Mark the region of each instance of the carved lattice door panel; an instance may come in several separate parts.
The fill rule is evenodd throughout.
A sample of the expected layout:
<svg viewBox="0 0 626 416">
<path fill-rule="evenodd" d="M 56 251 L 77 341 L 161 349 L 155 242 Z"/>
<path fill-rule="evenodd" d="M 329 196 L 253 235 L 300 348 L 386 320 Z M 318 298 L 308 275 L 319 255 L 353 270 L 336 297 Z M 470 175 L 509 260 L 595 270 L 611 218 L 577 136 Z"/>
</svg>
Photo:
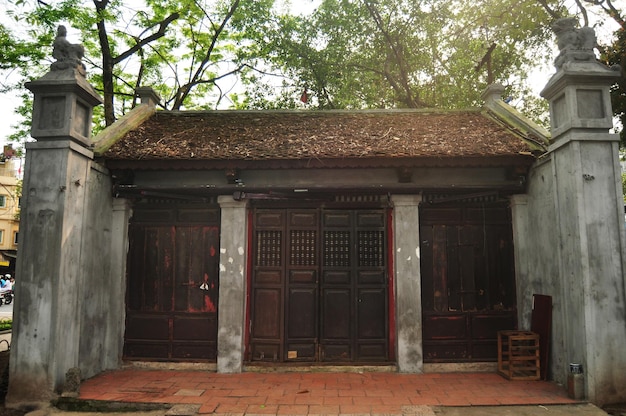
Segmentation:
<svg viewBox="0 0 626 416">
<path fill-rule="evenodd" d="M 386 211 L 324 210 L 267 210 L 257 209 L 254 216 L 254 267 L 251 292 L 251 325 L 250 352 L 252 360 L 273 361 L 384 361 L 388 359 L 388 298 L 386 271 Z"/>
</svg>

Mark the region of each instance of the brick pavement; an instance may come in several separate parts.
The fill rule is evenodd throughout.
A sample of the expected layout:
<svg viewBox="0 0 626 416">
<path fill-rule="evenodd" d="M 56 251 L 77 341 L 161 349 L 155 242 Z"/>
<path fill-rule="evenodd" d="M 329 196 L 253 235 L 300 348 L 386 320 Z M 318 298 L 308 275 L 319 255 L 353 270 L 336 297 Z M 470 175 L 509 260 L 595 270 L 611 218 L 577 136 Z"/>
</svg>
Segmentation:
<svg viewBox="0 0 626 416">
<path fill-rule="evenodd" d="M 578 403 L 568 398 L 564 388 L 551 382 L 541 381 L 510 381 L 494 373 L 444 373 L 406 374 L 382 372 L 352 373 L 321 372 L 311 373 L 260 373 L 220 374 L 208 371 L 180 370 L 151 370 L 133 368 L 104 373 L 83 382 L 80 389 L 80 399 L 149 403 L 190 404 L 196 405 L 199 414 L 401 414 L 427 406 L 455 406 L 544 405 Z"/>
</svg>

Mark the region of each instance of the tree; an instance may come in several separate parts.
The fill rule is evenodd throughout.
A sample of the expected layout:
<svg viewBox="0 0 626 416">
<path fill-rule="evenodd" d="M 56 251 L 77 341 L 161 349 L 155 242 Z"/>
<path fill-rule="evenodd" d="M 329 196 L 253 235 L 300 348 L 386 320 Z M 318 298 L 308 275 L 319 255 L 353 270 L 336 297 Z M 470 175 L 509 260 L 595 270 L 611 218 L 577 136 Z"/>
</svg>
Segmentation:
<svg viewBox="0 0 626 416">
<path fill-rule="evenodd" d="M 2 48 L 3 53 L 2 58 L 0 61 L 0 70 L 7 70 L 24 65 L 24 60 L 27 50 L 23 48 L 21 44 L 14 37 L 10 30 L 0 23 L 0 45 Z"/>
<path fill-rule="evenodd" d="M 586 3 L 600 7 L 605 14 L 611 18 L 617 23 L 618 27 L 614 34 L 614 42 L 610 45 L 601 49 L 601 59 L 608 65 L 620 65 L 621 69 L 621 76 L 617 83 L 611 89 L 611 93 L 613 112 L 615 116 L 619 118 L 622 127 L 620 135 L 622 147 L 626 147 L 626 19 L 622 12 L 615 7 L 611 0 L 585 0 Z"/>
<path fill-rule="evenodd" d="M 23 81 L 31 71 L 37 73 L 33 63 L 43 61 L 46 55 L 40 46 L 39 39 L 32 39 L 24 40 L 19 37 L 11 30 L 12 26 L 7 21 L 7 25 L 0 23 L 0 70 L 0 94 L 11 94 L 16 102 L 22 102 L 15 112 L 21 115 L 20 119 L 8 118 L 14 121 L 10 128 L 16 129 L 7 139 L 18 142 L 23 141 L 30 126 L 24 120 L 32 114 L 32 101 L 22 87 Z M 45 44 L 52 44 L 52 32 L 46 37 Z M 22 148 L 16 147 L 16 156 L 21 156 Z M 5 116 L 5 123 L 8 121 Z"/>
<path fill-rule="evenodd" d="M 176 10 L 166 17 L 157 21 L 152 17 L 145 18 L 143 13 L 138 13 L 141 27 L 145 27 L 139 35 L 126 35 L 126 43 L 128 48 L 116 54 L 113 46 L 118 43 L 113 42 L 107 28 L 107 23 L 115 14 L 108 13 L 108 7 L 114 5 L 108 0 L 93 0 L 97 17 L 95 21 L 102 60 L 101 68 L 102 72 L 102 89 L 104 97 L 104 117 L 106 125 L 112 124 L 116 120 L 114 109 L 115 84 L 114 79 L 114 67 L 137 53 L 141 58 L 144 47 L 164 36 L 169 25 L 181 15 Z M 144 62 L 140 58 L 140 65 L 135 84 L 137 87 L 142 78 Z"/>
<path fill-rule="evenodd" d="M 86 50 L 89 80 L 105 97 L 104 111 L 95 115 L 109 124 L 135 105 L 135 88 L 152 85 L 162 97 L 161 107 L 172 110 L 224 107 L 226 98 L 237 108 L 294 108 L 300 95 L 307 106 L 319 108 L 461 108 L 481 105 L 480 94 L 490 82 L 500 82 L 507 86 L 506 93 L 522 103 L 524 111 L 539 116 L 545 113 L 546 103 L 532 96 L 528 77 L 531 69 L 540 64 L 547 65 L 555 57 L 545 51 L 555 42 L 549 27 L 553 20 L 568 13 L 559 0 L 323 0 L 315 12 L 307 16 L 294 16 L 277 8 L 274 0 L 146 0 L 130 2 L 107 0 L 42 2 L 34 0 L 10 0 L 7 15 L 29 31 L 19 37 L 0 26 L 0 46 L 6 51 L 0 59 L 0 70 L 9 67 L 22 76 L 15 84 L 43 75 L 48 70 L 50 45 L 58 23 L 64 23 L 79 33 Z M 584 23 L 588 10 L 605 14 L 622 25 L 612 46 L 603 49 L 602 56 L 607 63 L 616 63 L 625 59 L 623 17 L 609 0 L 576 0 Z M 613 89 L 614 109 L 624 117 L 624 85 L 623 81 Z M 30 115 L 30 104 L 27 93 L 21 113 Z M 233 89 L 240 79 L 245 90 Z"/>
<path fill-rule="evenodd" d="M 104 124 L 108 125 L 135 104 L 134 90 L 145 84 L 155 87 L 163 96 L 163 108 L 180 109 L 197 105 L 193 100 L 200 97 L 205 107 L 213 95 L 217 103 L 224 97 L 218 88 L 218 81 L 228 76 L 232 76 L 252 66 L 247 62 L 253 59 L 248 53 L 247 40 L 256 37 L 270 19 L 274 0 L 175 0 L 145 0 L 142 4 L 107 0 L 93 0 L 91 7 L 87 2 L 77 5 L 75 0 L 64 0 L 60 2 L 38 2 L 34 5 L 23 1 L 15 1 L 9 13 L 17 22 L 31 25 L 29 37 L 37 45 L 51 45 L 51 36 L 60 22 L 65 22 L 80 33 L 86 50 L 86 61 L 90 65 L 89 80 L 104 96 Z M 31 63 L 29 76 L 41 76 L 44 65 L 38 70 Z M 3 44 L 10 45 L 8 38 Z M 36 63 L 42 63 L 40 56 Z M 13 59 L 7 65 L 12 65 Z"/>
<path fill-rule="evenodd" d="M 415 108 L 429 107 L 452 108 L 474 106 L 480 103 L 480 94 L 491 80 L 501 82 L 509 86 L 509 93 L 525 90 L 520 82 L 536 62 L 537 51 L 543 49 L 552 36 L 546 24 L 550 17 L 535 0 L 516 1 L 506 0 L 451 0 L 443 2 L 438 0 L 325 0 L 310 17 L 282 16 L 281 34 L 276 34 L 271 45 L 266 46 L 268 56 L 279 70 L 289 75 L 294 81 L 294 89 L 308 90 L 318 108 L 386 108 L 400 107 Z M 249 101 L 261 104 L 269 100 L 256 96 Z M 509 11 L 514 8 L 516 12 L 514 16 Z"/>
<path fill-rule="evenodd" d="M 611 91 L 612 106 L 614 115 L 620 120 L 621 126 L 620 138 L 622 147 L 626 147 L 626 27 L 622 21 L 621 27 L 616 33 L 616 38 L 613 44 L 603 50 L 602 57 L 608 65 L 620 65 L 621 69 L 621 77 L 616 84 L 612 86 Z"/>
</svg>

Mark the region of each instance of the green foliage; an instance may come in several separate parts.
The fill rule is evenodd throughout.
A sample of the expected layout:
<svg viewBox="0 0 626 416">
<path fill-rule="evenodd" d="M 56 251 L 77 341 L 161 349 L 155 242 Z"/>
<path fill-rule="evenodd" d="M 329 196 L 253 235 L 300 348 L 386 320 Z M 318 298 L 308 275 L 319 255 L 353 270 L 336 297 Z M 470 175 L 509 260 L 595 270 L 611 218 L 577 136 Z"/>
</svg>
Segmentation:
<svg viewBox="0 0 626 416">
<path fill-rule="evenodd" d="M 602 59 L 609 65 L 620 65 L 621 69 L 621 78 L 611 87 L 611 98 L 614 115 L 618 118 L 621 124 L 620 140 L 622 148 L 626 147 L 626 57 L 626 28 L 623 24 L 615 33 L 615 39 L 613 43 L 602 52 Z"/>
<path fill-rule="evenodd" d="M 623 197 L 625 205 L 626 203 L 626 173 L 624 172 L 623 171 L 621 175 L 622 177 L 622 187 L 624 198 Z"/>
<path fill-rule="evenodd" d="M 3 318 L 1 319 L 0 320 L 0 331 L 11 330 L 12 328 L 12 319 L 8 318 Z"/>
<path fill-rule="evenodd" d="M 27 63 L 27 56 L 29 51 L 27 47 L 16 39 L 10 30 L 0 23 L 0 45 L 2 49 L 2 59 L 0 59 L 0 69 L 4 70 L 11 69 L 18 67 L 24 67 Z"/>
<path fill-rule="evenodd" d="M 312 104 L 319 108 L 469 107 L 482 104 L 480 95 L 490 81 L 505 83 L 512 95 L 521 92 L 526 86 L 513 80 L 523 80 L 539 55 L 549 57 L 539 52 L 552 37 L 546 28 L 549 17 L 544 9 L 534 0 L 515 1 L 505 0 L 452 0 L 444 2 L 437 0 L 325 0 L 310 17 L 280 16 L 280 33 L 274 33 L 265 47 L 269 58 L 279 70 L 292 78 L 295 92 L 307 88 L 313 97 Z M 265 98 L 255 97 L 251 102 L 271 101 L 266 96 L 275 93 L 273 88 L 253 89 L 250 93 L 265 93 Z M 514 8 L 515 18 L 509 11 Z M 496 47 L 487 55 L 494 43 Z M 258 81 L 254 77 L 249 83 Z"/>
<path fill-rule="evenodd" d="M 24 69 L 17 81 L 4 88 L 19 90 L 26 79 L 40 78 L 49 68 L 52 41 L 58 25 L 63 24 L 74 34 L 80 34 L 79 42 L 84 45 L 89 81 L 104 97 L 104 108 L 96 111 L 94 121 L 99 122 L 94 131 L 101 129 L 136 105 L 135 88 L 146 85 L 151 86 L 163 97 L 162 106 L 167 109 L 198 108 L 217 106 L 226 97 L 230 87 L 224 89 L 220 83 L 224 78 L 233 77 L 252 66 L 257 57 L 252 42 L 262 36 L 264 27 L 272 21 L 273 0 L 144 0 L 140 2 L 127 2 L 120 0 L 101 2 L 66 0 L 55 2 L 37 2 L 33 1 L 11 1 L 7 12 L 20 27 L 28 27 L 20 40 L 2 27 L 0 34 L 1 45 L 10 52 L 0 59 L 4 67 L 15 68 L 22 60 Z M 13 138 L 27 138 L 27 129 L 18 128 Z M 29 102 L 18 110 L 29 116 Z M 31 49 L 39 51 L 38 55 L 26 53 Z"/>
</svg>

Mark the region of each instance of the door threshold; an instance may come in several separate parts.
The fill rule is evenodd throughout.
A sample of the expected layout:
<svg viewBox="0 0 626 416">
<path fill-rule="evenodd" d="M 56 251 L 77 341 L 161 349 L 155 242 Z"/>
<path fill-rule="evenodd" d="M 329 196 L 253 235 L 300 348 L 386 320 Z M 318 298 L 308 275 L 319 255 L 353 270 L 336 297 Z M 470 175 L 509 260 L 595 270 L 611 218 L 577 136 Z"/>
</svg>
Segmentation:
<svg viewBox="0 0 626 416">
<path fill-rule="evenodd" d="M 424 373 L 439 373 L 462 372 L 496 372 L 498 366 L 497 362 L 457 362 L 455 363 L 424 363 L 423 369 Z"/>
<path fill-rule="evenodd" d="M 397 364 L 345 364 L 331 363 L 327 364 L 313 363 L 275 363 L 248 363 L 244 365 L 243 372 L 260 372 L 265 373 L 269 372 L 286 373 L 291 372 L 314 373 L 318 372 L 351 373 L 398 372 Z"/>
<path fill-rule="evenodd" d="M 156 370 L 175 370 L 181 371 L 190 370 L 194 371 L 196 370 L 213 372 L 217 372 L 217 364 L 213 362 L 192 362 L 170 361 L 143 361 L 125 360 L 121 368 L 124 369 L 133 369 Z"/>
</svg>

